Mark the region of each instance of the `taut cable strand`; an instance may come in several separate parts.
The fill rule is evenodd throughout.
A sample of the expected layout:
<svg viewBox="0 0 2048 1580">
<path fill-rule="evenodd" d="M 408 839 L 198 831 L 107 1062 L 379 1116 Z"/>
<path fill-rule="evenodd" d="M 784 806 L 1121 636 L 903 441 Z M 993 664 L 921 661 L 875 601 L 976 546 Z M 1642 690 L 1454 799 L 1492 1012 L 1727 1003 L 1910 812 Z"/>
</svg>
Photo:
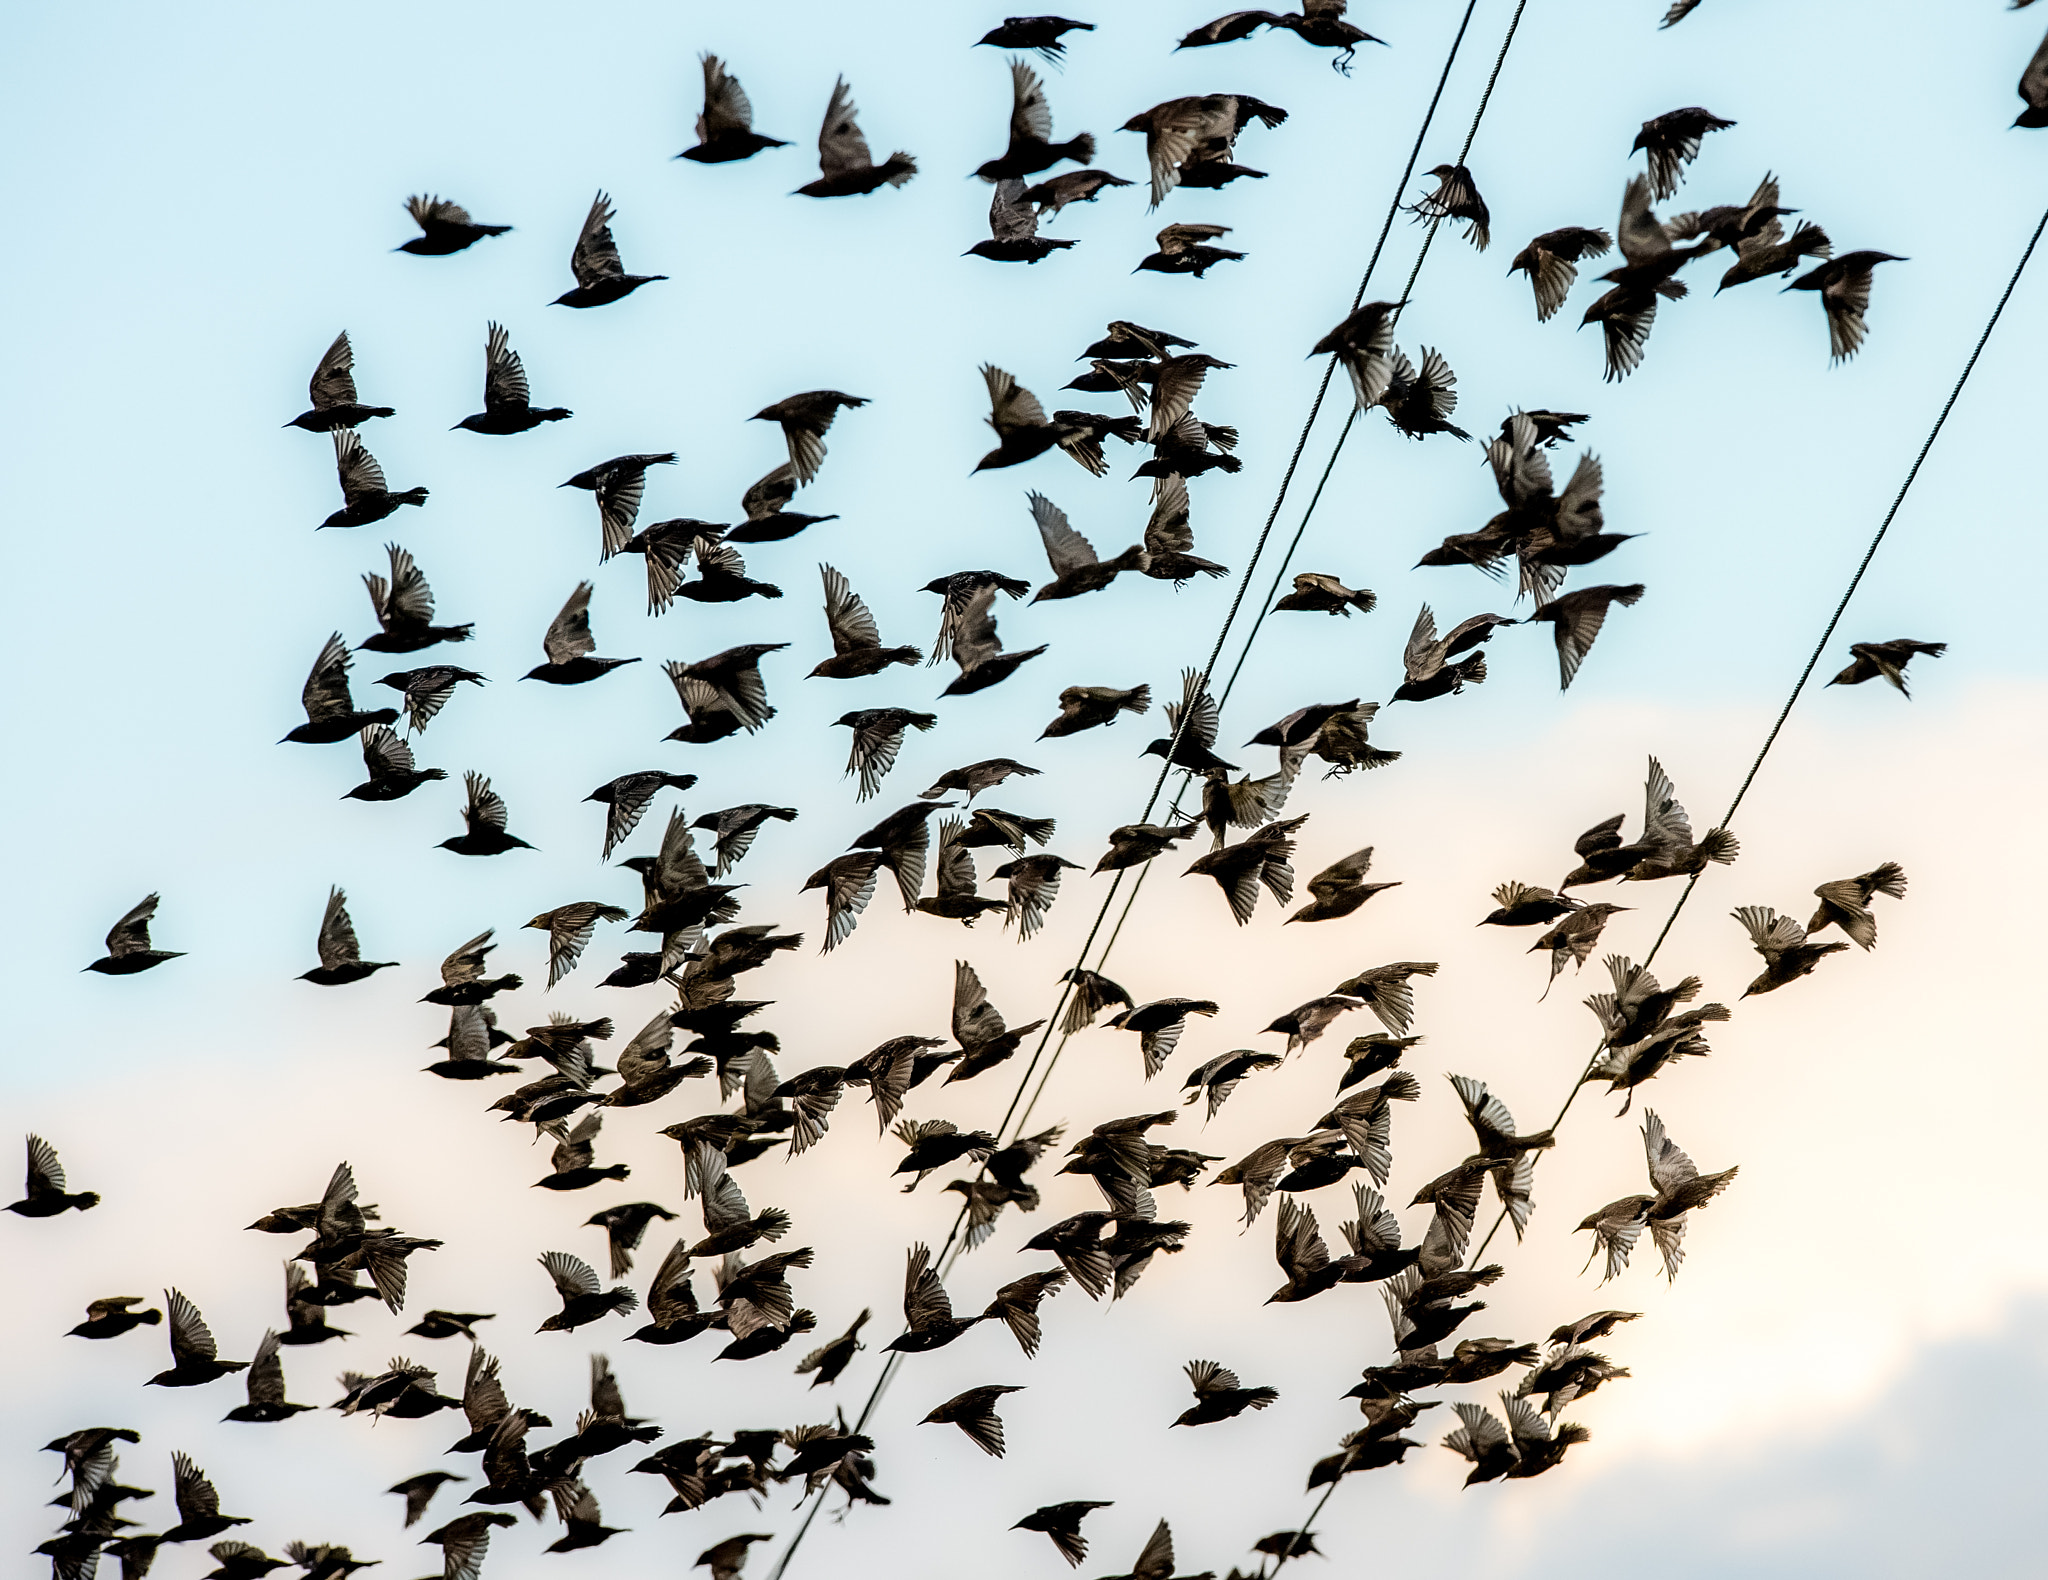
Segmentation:
<svg viewBox="0 0 2048 1580">
<path fill-rule="evenodd" d="M 1718 826 L 1729 828 L 1824 653 L 1972 375 L 2044 234 L 2048 229 L 2048 210 L 2044 210 L 1973 348 L 1917 454 Z M 1691 874 L 1642 964 L 1652 964 L 1703 874 Z M 1568 1114 L 1599 1056 L 1597 1049 L 1551 1123 L 1553 1131 Z M 1476 1262 L 1483 1255 L 1508 1215 L 1503 1207 L 1471 1259 Z"/>
</svg>

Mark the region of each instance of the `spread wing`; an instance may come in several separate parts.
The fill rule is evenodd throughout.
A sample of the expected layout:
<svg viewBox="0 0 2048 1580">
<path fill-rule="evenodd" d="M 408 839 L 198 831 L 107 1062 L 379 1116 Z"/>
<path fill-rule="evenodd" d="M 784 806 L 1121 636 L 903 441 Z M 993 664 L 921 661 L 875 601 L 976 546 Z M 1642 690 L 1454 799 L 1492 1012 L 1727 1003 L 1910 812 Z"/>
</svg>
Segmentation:
<svg viewBox="0 0 2048 1580">
<path fill-rule="evenodd" d="M 523 408 L 529 404 L 529 386 L 519 356 L 510 349 L 506 330 L 494 321 L 487 328 L 485 403 L 487 408 L 508 406 Z"/>
<path fill-rule="evenodd" d="M 550 665 L 563 665 L 580 656 L 593 653 L 596 647 L 589 620 L 589 605 L 594 589 L 592 583 L 586 581 L 578 584 L 548 628 L 543 640 L 545 654 Z"/>
<path fill-rule="evenodd" d="M 553 1281 L 564 1303 L 575 1297 L 594 1296 L 600 1292 L 600 1282 L 594 1270 L 589 1264 L 570 1254 L 551 1250 L 538 1259 Z"/>
<path fill-rule="evenodd" d="M 345 330 L 336 337 L 319 362 L 309 384 L 310 402 L 316 411 L 338 406 L 355 405 L 358 398 L 355 384 L 352 377 L 353 353 L 348 334 Z"/>
<path fill-rule="evenodd" d="M 821 565 L 825 603 L 825 614 L 836 654 L 840 655 L 882 645 L 878 627 L 865 602 L 854 593 L 844 575 L 829 565 Z"/>
<path fill-rule="evenodd" d="M 364 448 L 356 431 L 349 428 L 338 428 L 332 433 L 338 475 L 346 504 L 353 505 L 361 501 L 381 498 L 389 492 L 385 474 L 376 459 Z"/>
<path fill-rule="evenodd" d="M 153 893 L 147 896 L 116 922 L 106 937 L 105 944 L 110 956 L 117 957 L 150 949 L 149 927 L 159 905 L 159 894 Z M 342 649 L 342 660 L 345 667 L 347 651 Z M 338 638 L 330 638 L 330 647 L 338 643 Z M 60 1189 L 62 1175 L 58 1175 Z"/>
<path fill-rule="evenodd" d="M 858 111 L 852 100 L 849 85 L 841 77 L 836 82 L 824 119 L 819 138 L 821 172 L 827 178 L 872 169 L 873 161 L 869 147 L 856 122 Z"/>
<path fill-rule="evenodd" d="M 1034 70 L 1020 59 L 1012 57 L 1010 64 L 1013 81 L 1013 103 L 1009 125 L 1009 134 L 1012 145 L 1027 142 L 1050 142 L 1052 134 L 1052 117 L 1042 83 Z"/>
<path fill-rule="evenodd" d="M 335 886 L 330 893 L 319 932 L 317 949 L 322 967 L 328 969 L 357 963 L 360 959 L 359 943 L 346 907 L 344 891 Z"/>
<path fill-rule="evenodd" d="M 571 268 L 579 286 L 587 288 L 624 275 L 623 265 L 609 226 L 614 211 L 607 194 L 599 190 L 586 217 L 572 253 Z"/>
<path fill-rule="evenodd" d="M 704 81 L 704 107 L 697 123 L 697 132 L 700 142 L 712 140 L 717 134 L 749 131 L 752 125 L 753 111 L 750 102 L 737 79 L 729 75 L 718 57 L 707 53 L 702 58 Z"/>
<path fill-rule="evenodd" d="M 1040 533 L 1054 577 L 1062 577 L 1096 564 L 1099 558 L 1091 543 L 1072 528 L 1065 513 L 1045 496 L 1034 491 L 1028 494 L 1029 508 Z"/>
</svg>

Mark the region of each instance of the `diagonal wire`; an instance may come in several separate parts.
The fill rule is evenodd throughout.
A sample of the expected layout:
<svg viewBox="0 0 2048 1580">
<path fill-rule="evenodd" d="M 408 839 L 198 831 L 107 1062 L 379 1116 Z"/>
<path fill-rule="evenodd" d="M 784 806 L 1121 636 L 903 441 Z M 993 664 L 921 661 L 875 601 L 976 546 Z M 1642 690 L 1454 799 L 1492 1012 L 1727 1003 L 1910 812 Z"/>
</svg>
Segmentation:
<svg viewBox="0 0 2048 1580">
<path fill-rule="evenodd" d="M 1334 355 L 1325 365 L 1309 410 L 1279 484 L 1275 498 L 1259 534 L 1201 674 L 1201 688 L 1205 688 L 1216 667 L 1291 486 L 1324 403 L 1338 363 Z M 1468 0 L 1442 68 L 1365 269 L 1352 299 L 1351 311 L 1355 311 L 1362 302 L 1384 250 L 1427 137 L 1478 4 L 1478 0 Z M 999 1136 L 1008 1130 L 1041 1063 L 1046 1062 L 1046 1070 L 1023 1113 L 1028 1116 L 1069 1038 L 1063 1034 L 1048 1063 L 1045 1054 L 1074 987 L 1067 981 L 1025 1070 L 997 1131 Z M 812 1504 L 771 1574 L 771 1580 L 782 1580 L 829 1493 L 829 1481 L 813 1499 Z M 1167 755 L 1138 821 L 1148 820 L 1174 767 L 1171 759 L 1195 710 L 1187 709 L 1176 723 Z M 1087 958 L 1122 885 L 1125 872 L 1118 870 L 1077 955 L 1077 969 Z M 895 1375 L 902 1357 L 892 1352 L 862 1408 L 855 1431 L 867 1422 Z M 939 1262 L 954 1254 L 968 1212 L 965 1199 L 941 1250 Z M 1141 871 L 1101 957 L 1106 959 L 1142 882 Z M 1337 458 L 1334 450 L 1307 512 L 1312 514 Z M 1506 52 L 1505 41 L 1486 90 L 1489 98 Z M 1528 0 L 1519 0 L 1514 20 L 1517 24 Z M 1343 429 L 1343 436 L 1349 435 L 1356 416 L 1355 410 Z M 1230 679 L 1233 684 L 1244 660 L 1241 655 Z M 1263 605 L 1253 635 L 1267 613 Z M 1511 23 L 1507 39 L 1512 40 L 1515 25 Z M 1293 544 L 1298 545 L 1301 533 L 1298 529 Z M 1465 147 L 1469 150 L 1471 137 L 1468 133 Z M 1418 257 L 1415 272 L 1419 272 L 1421 261 Z M 1341 450 L 1343 439 L 1340 435 L 1337 448 Z M 1436 227 L 1433 223 L 1429 232 L 1432 237 Z M 1482 98 L 1480 113 L 1484 112 L 1485 102 Z"/>
<path fill-rule="evenodd" d="M 2048 227 L 2048 210 L 2044 210 L 1973 348 L 1921 446 L 1739 786 L 1718 827 L 1728 828 L 1744 801 L 1835 634 L 1846 611 L 1898 515 L 1965 388 Z M 1643 961 L 1645 968 L 1655 959 L 1704 872 L 1691 873 Z M 1597 1050 L 1550 1125 L 1554 1130 L 1570 1111 L 1599 1057 Z M 1508 1215 L 1503 1207 L 1471 1259 L 1476 1262 L 1483 1255 Z"/>
</svg>

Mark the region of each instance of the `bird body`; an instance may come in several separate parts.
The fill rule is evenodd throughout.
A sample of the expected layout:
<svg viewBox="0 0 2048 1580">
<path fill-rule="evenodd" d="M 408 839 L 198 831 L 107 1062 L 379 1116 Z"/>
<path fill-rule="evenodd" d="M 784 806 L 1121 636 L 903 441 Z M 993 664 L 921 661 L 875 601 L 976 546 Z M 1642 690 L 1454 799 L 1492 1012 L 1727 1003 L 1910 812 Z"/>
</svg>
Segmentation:
<svg viewBox="0 0 2048 1580">
<path fill-rule="evenodd" d="M 668 279 L 665 275 L 640 276 L 626 273 L 610 228 L 615 212 L 607 194 L 600 190 L 596 195 L 581 228 L 571 256 L 571 268 L 577 285 L 552 303 L 584 310 L 616 302 L 646 284 Z"/>
</svg>

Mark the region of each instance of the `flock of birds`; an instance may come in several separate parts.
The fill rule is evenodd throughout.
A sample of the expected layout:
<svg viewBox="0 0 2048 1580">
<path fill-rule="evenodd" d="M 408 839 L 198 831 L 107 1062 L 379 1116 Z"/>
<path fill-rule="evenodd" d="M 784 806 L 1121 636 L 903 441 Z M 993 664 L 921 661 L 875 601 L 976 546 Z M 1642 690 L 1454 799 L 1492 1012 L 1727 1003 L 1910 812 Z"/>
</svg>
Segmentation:
<svg viewBox="0 0 2048 1580">
<path fill-rule="evenodd" d="M 1364 1420 L 1307 1477 L 1311 1489 L 1403 1460 L 1435 1390 L 1518 1376 L 1491 1407 L 1461 1400 L 1443 1446 L 1470 1462 L 1467 1484 L 1545 1474 L 1589 1434 L 1560 1412 L 1628 1372 L 1593 1347 L 1638 1314 L 1609 1308 L 1562 1323 L 1543 1340 L 1457 1336 L 1504 1269 L 1469 1262 L 1488 1192 L 1519 1238 L 1531 1218 L 1535 1164 L 1555 1129 L 1526 1132 L 1482 1080 L 1448 1075 L 1473 1143 L 1406 1198 L 1428 1221 L 1411 1244 L 1389 1198 L 1394 1105 L 1420 1101 L 1414 984 L 1439 968 L 1411 959 L 1363 969 L 1270 1022 L 1274 1046 L 1205 1056 L 1178 1083 L 1212 1118 L 1243 1082 L 1302 1053 L 1359 1010 L 1378 1023 L 1334 1056 L 1331 1107 L 1234 1161 L 1167 1144 L 1180 1107 L 1101 1121 L 1063 1149 L 1064 1124 L 1009 1139 L 903 1109 L 1013 1060 L 1033 1033 L 1128 1032 L 1150 1081 L 1214 1000 L 1138 997 L 1099 971 L 1068 970 L 1053 1018 L 1009 1025 L 969 962 L 957 962 L 948 1036 L 905 1033 L 846 1063 L 779 1071 L 783 1048 L 739 980 L 805 939 L 740 917 L 736 864 L 796 807 L 749 804 L 669 817 L 655 849 L 612 862 L 661 795 L 691 791 L 696 775 L 649 768 L 599 785 L 603 858 L 640 878 L 639 906 L 596 899 L 558 903 L 524 924 L 548 937 L 548 988 L 575 971 L 601 924 L 646 936 L 599 984 L 673 994 L 602 1066 L 613 1020 L 558 1011 L 514 1037 L 493 1002 L 525 984 L 491 969 L 492 930 L 454 947 L 424 1001 L 449 1011 L 435 1078 L 509 1083 L 487 1109 L 554 1142 L 544 1189 L 580 1192 L 627 1177 L 597 1160 L 606 1111 L 664 1103 L 696 1080 L 715 1102 L 658 1130 L 679 1144 L 681 1189 L 703 1223 L 680 1233 L 640 1293 L 624 1282 L 649 1231 L 682 1215 L 651 1200 L 596 1211 L 612 1283 L 568 1250 L 538 1258 L 561 1303 L 542 1333 L 606 1325 L 624 1340 L 669 1347 L 715 1333 L 716 1359 L 759 1359 L 820 1328 L 791 1283 L 814 1261 L 786 1211 L 751 1207 L 739 1171 L 823 1144 L 842 1100 L 859 1091 L 901 1151 L 903 1191 L 950 1170 L 968 1251 L 1041 1204 L 1035 1168 L 1092 1178 L 1104 1200 L 1027 1238 L 1045 1262 L 957 1316 L 929 1244 L 908 1249 L 895 1357 L 932 1352 L 993 1321 L 1035 1356 L 1042 1304 L 1072 1285 L 1091 1301 L 1129 1298 L 1156 1255 L 1181 1253 L 1194 1229 L 1159 1212 L 1166 1187 L 1236 1186 L 1251 1227 L 1276 1196 L 1277 1303 L 1378 1284 L 1394 1350 L 1351 1390 Z M 1051 579 L 964 569 L 925 586 L 941 603 L 933 647 L 892 646 L 840 571 L 820 566 L 828 652 L 809 677 L 854 682 L 950 659 L 949 698 L 990 689 L 1048 650 L 1003 646 L 998 601 L 1097 595 L 1127 574 L 1175 582 L 1227 572 L 1194 552 L 1189 485 L 1210 470 L 1236 471 L 1237 433 L 1195 415 L 1208 378 L 1231 367 L 1178 336 L 1119 319 L 1081 353 L 1073 389 L 1123 406 L 1051 413 L 1005 369 L 983 367 L 996 443 L 976 470 L 1013 467 L 1058 452 L 1099 478 L 1110 439 L 1143 452 L 1154 501 L 1140 541 L 1104 559 L 1045 493 L 1027 495 Z M 845 1419 L 680 1436 L 628 1410 L 605 1355 L 592 1355 L 589 1407 L 545 1445 L 549 1416 L 512 1402 L 477 1329 L 491 1314 L 434 1309 L 405 1332 L 470 1343 L 460 1394 L 412 1359 L 344 1377 L 338 1412 L 406 1419 L 459 1410 L 470 1474 L 431 1467 L 394 1485 L 410 1529 L 447 1486 L 474 1481 L 463 1511 L 431 1531 L 446 1580 L 477 1580 L 494 1529 L 555 1515 L 560 1553 L 611 1539 L 584 1467 L 631 1447 L 679 1512 L 788 1487 L 878 1505 L 879 1444 Z M 1819 293 L 1838 361 L 1861 344 L 1875 251 L 1837 256 L 1816 224 L 1784 232 L 1777 183 L 1767 175 L 1748 201 L 1656 219 L 1704 137 L 1733 124 L 1693 107 L 1644 123 L 1616 234 L 1575 227 L 1540 235 L 1516 258 L 1545 320 L 1565 301 L 1580 263 L 1619 245 L 1623 261 L 1584 320 L 1603 324 L 1609 378 L 1636 366 L 1659 302 L 1684 297 L 1679 269 L 1712 251 L 1731 253 L 1722 288 L 1824 261 L 1788 286 Z M 1306 815 L 1283 815 L 1309 760 L 1340 776 L 1398 759 L 1368 740 L 1379 702 L 1306 703 L 1246 742 L 1277 755 L 1258 775 L 1218 755 L 1218 704 L 1190 671 L 1145 753 L 1186 774 L 1198 811 L 1110 830 L 1093 875 L 1144 865 L 1208 834 L 1185 873 L 1215 880 L 1238 926 L 1292 900 Z M 823 949 L 846 945 L 886 871 L 906 910 L 972 928 L 984 915 L 1033 938 L 1077 862 L 1051 852 L 1056 821 L 976 801 L 1023 791 L 1040 768 L 998 757 L 954 768 L 831 857 L 802 887 L 823 894 Z M 247 1398 L 227 1419 L 274 1426 L 314 1406 L 288 1401 L 283 1354 L 348 1336 L 329 1316 L 358 1300 L 404 1308 L 409 1259 L 441 1245 L 383 1222 L 343 1161 L 315 1200 L 266 1212 L 251 1230 L 303 1237 L 287 1265 L 284 1323 L 231 1361 L 185 1294 L 96 1298 L 72 1334 L 100 1342 L 161 1325 L 172 1357 L 151 1385 L 199 1388 L 241 1374 Z M 1547 458 L 1584 415 L 1517 411 L 1486 448 L 1503 509 L 1423 559 L 1502 577 L 1510 563 L 1571 684 L 1612 608 L 1637 602 L 1642 585 L 1562 585 L 1629 539 L 1604 529 L 1599 461 L 1584 453 L 1560 491 Z M 865 398 L 813 389 L 765 408 L 789 456 L 745 493 L 741 523 L 638 519 L 649 474 L 675 454 L 618 455 L 564 482 L 593 495 L 603 561 L 640 555 L 651 609 L 782 597 L 750 574 L 737 546 L 780 543 L 832 518 L 790 508 L 823 466 L 827 431 Z M 204 1469 L 173 1454 L 174 1520 L 131 1520 L 123 1508 L 155 1495 L 116 1478 L 130 1428 L 97 1426 L 52 1440 L 69 1479 L 60 1531 L 41 1546 L 59 1580 L 92 1580 L 104 1555 L 134 1580 L 169 1546 L 206 1542 L 219 1580 L 290 1568 L 328 1580 L 371 1566 L 340 1545 L 292 1541 L 277 1558 L 245 1540 Z M 1612 815 L 1581 834 L 1556 886 L 1503 882 L 1480 925 L 1523 930 L 1555 979 L 1588 962 L 1618 905 L 1578 890 L 1693 877 L 1740 854 L 1725 828 L 1696 837 L 1670 778 L 1650 760 L 1640 827 Z M 347 797 L 394 801 L 448 774 L 416 763 L 413 744 L 480 673 L 440 661 L 380 676 L 395 705 L 359 708 L 350 692 L 351 649 L 337 632 L 316 659 L 290 743 L 360 745 L 368 775 Z M 995 189 L 985 258 L 1032 263 L 1073 243 L 1036 234 L 1062 207 L 1132 183 L 1092 167 L 1092 136 L 1054 143 L 1042 83 L 1017 57 L 1007 149 L 976 172 Z M 1707 1048 L 1707 1028 L 1732 1016 L 1690 975 L 1665 988 L 1645 966 L 1608 954 L 1609 988 L 1588 997 L 1600 1041 L 1583 1079 L 1622 1097 Z M 1312 348 L 1339 359 L 1357 398 L 1411 438 L 1454 437 L 1455 377 L 1437 350 L 1394 347 L 1398 303 L 1369 302 Z M 1606 1280 L 1622 1276 L 1643 1233 L 1675 1278 L 1689 1219 L 1730 1185 L 1735 1167 L 1705 1173 L 1645 1110 L 1646 1189 L 1597 1207 L 1580 1222 Z M 1904 896 L 1905 873 L 1890 863 L 1820 886 L 1809 922 L 1757 904 L 1734 911 L 1763 962 L 1744 998 L 1789 986 L 1850 946 L 1874 947 L 1876 898 Z M 1241 94 L 1169 100 L 1126 123 L 1145 138 L 1152 200 L 1260 174 L 1233 163 L 1238 136 L 1287 112 Z M 426 488 L 391 490 L 358 430 L 395 412 L 360 400 L 345 332 L 320 360 L 298 428 L 332 436 L 344 502 L 322 527 L 366 527 L 428 500 Z M 793 646 L 797 632 L 666 667 L 684 716 L 668 740 L 701 747 L 754 734 L 773 718 L 762 661 Z M 471 624 L 444 624 L 413 556 L 398 544 L 365 580 L 378 628 L 357 650 L 403 656 L 470 640 Z M 1485 643 L 1516 618 L 1478 613 L 1442 634 L 1422 607 L 1390 702 L 1440 699 L 1485 680 Z M 917 175 L 908 153 L 873 161 L 842 79 L 826 112 L 814 198 L 872 193 Z M 774 149 L 725 63 L 706 55 L 699 142 L 680 157 L 717 165 Z M 507 437 L 572 415 L 534 402 L 519 357 L 496 322 L 487 331 L 483 409 L 457 427 Z M 1186 36 L 1183 49 L 1284 30 L 1349 64 L 1367 36 L 1327 0 L 1296 13 L 1236 12 Z M 870 706 L 843 714 L 856 801 L 880 795 L 907 733 L 939 728 L 935 712 Z M 576 242 L 566 307 L 599 308 L 665 277 L 625 272 L 600 192 Z M 532 680 L 584 686 L 637 659 L 598 656 L 584 580 L 547 629 Z M 1379 893 L 1368 846 L 1324 865 L 1285 922 L 1341 922 Z M 1277 1402 L 1217 1360 L 1191 1359 L 1181 1427 L 1212 1425 Z M 397 964 L 365 959 L 339 888 L 330 893 L 307 982 L 343 988 Z M 453 852 L 487 859 L 525 848 L 488 777 L 469 771 Z M 1148 713 L 1151 687 L 1070 684 L 1040 741 Z M 505 231 L 440 198 L 412 198 L 413 255 L 444 258 Z M 1469 169 L 1441 165 L 1415 213 L 1488 245 L 1488 213 Z M 1001 1458 L 1005 1382 L 940 1401 L 922 1418 Z M 128 976 L 182 957 L 153 945 L 154 893 L 117 921 L 91 971 Z M 31 1135 L 22 1218 L 95 1208 L 98 1194 L 70 1191 L 55 1147 Z M 1178 224 L 1140 268 L 1196 275 L 1241 255 L 1214 245 L 1224 226 Z M 1279 610 L 1336 617 L 1372 611 L 1375 594 L 1317 571 L 1297 576 Z M 1857 644 L 1837 683 L 1891 682 L 1943 644 L 1904 639 Z M 1094 1499 L 1042 1506 L 1016 1522 L 1078 1566 Z M 1083 21 L 1013 17 L 979 42 L 1057 60 Z M 795 1363 L 818 1386 L 836 1385 L 865 1347 L 866 1310 Z M 1252 1545 L 1258 1574 L 1316 1550 L 1312 1531 L 1280 1531 Z M 1172 1580 L 1173 1536 L 1163 1519 L 1123 1580 Z M 762 1533 L 715 1542 L 697 1563 L 731 1580 Z M 1353 1211 L 1326 1237 L 1311 1195 L 1341 1185 Z M 975 851 L 1002 857 L 985 894 Z"/>
</svg>

